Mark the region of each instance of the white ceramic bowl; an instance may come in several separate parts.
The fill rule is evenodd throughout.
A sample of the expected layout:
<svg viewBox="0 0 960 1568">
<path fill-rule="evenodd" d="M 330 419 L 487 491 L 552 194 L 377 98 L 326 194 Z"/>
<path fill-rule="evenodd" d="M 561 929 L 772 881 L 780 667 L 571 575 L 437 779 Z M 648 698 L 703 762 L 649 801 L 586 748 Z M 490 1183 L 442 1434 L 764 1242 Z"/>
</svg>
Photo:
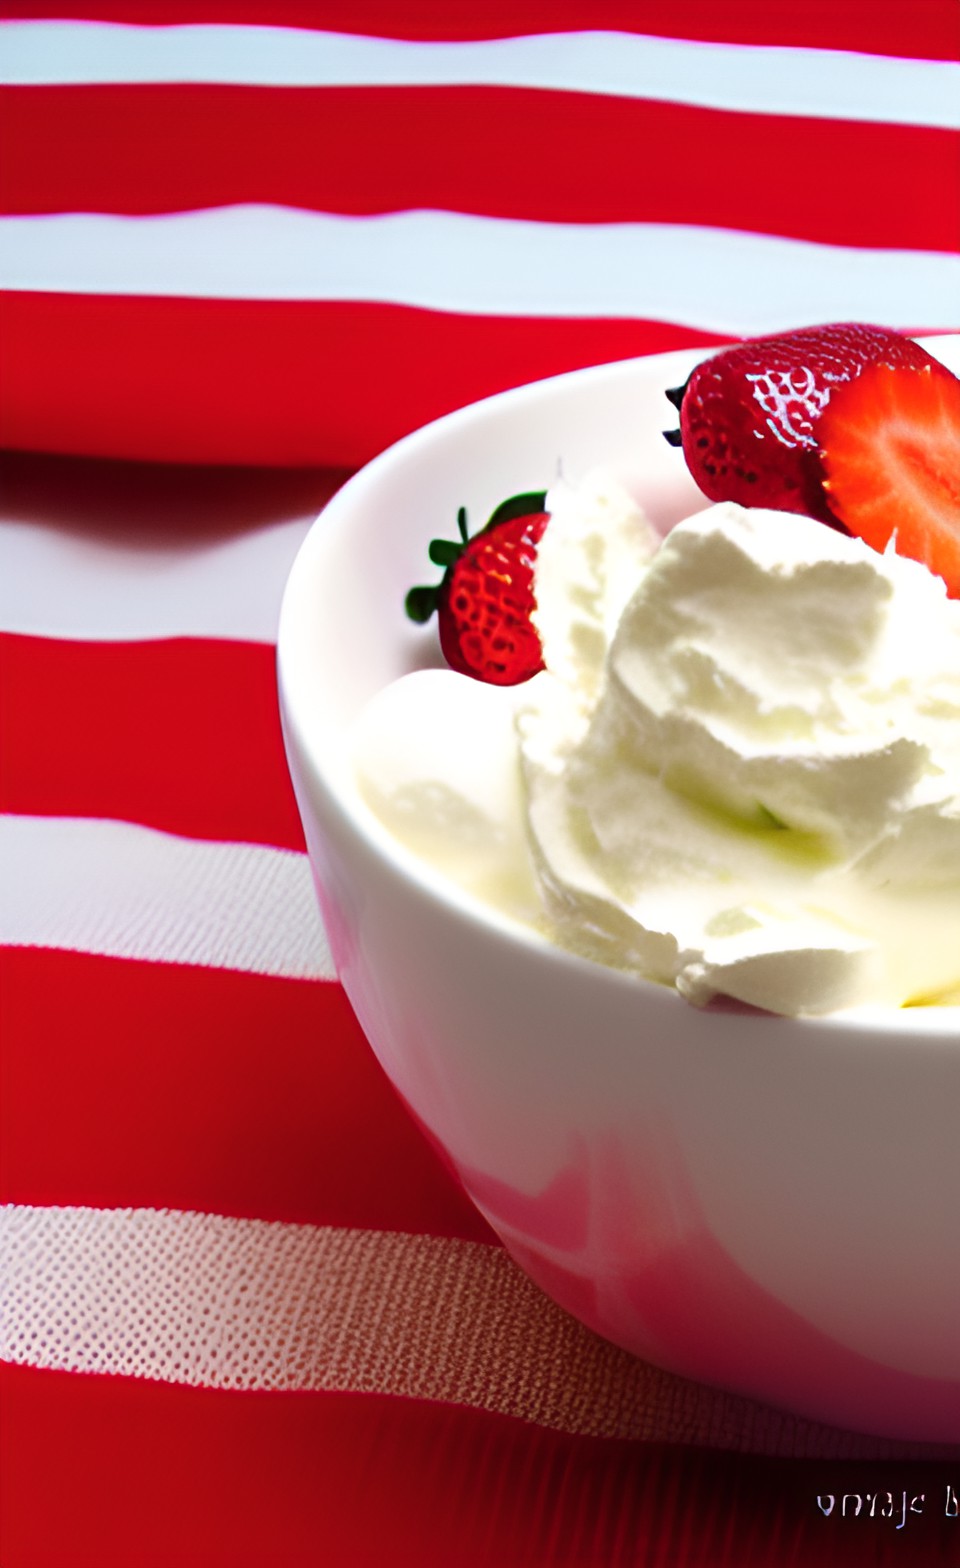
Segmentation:
<svg viewBox="0 0 960 1568">
<path fill-rule="evenodd" d="M 906 1439 L 960 1442 L 960 1008 L 793 1020 L 732 1009 L 696 1010 L 670 991 L 579 959 L 491 913 L 426 868 L 391 838 L 361 800 L 352 780 L 344 734 L 363 704 L 394 677 L 437 658 L 433 636 L 404 619 L 403 592 L 424 577 L 428 539 L 447 532 L 460 504 L 479 522 L 503 496 L 549 484 L 560 460 L 570 478 L 601 462 L 614 467 L 663 529 L 705 503 L 661 433 L 671 413 L 662 391 L 683 381 L 702 353 L 679 353 L 587 370 L 508 393 L 456 413 L 406 439 L 371 463 L 336 495 L 304 542 L 285 593 L 279 639 L 279 679 L 287 751 L 326 927 L 340 978 L 378 1059 L 419 1121 L 449 1154 L 468 1191 L 519 1263 L 562 1305 L 600 1333 L 663 1367 L 839 1425 Z M 960 370 L 960 337 L 928 345 Z"/>
</svg>

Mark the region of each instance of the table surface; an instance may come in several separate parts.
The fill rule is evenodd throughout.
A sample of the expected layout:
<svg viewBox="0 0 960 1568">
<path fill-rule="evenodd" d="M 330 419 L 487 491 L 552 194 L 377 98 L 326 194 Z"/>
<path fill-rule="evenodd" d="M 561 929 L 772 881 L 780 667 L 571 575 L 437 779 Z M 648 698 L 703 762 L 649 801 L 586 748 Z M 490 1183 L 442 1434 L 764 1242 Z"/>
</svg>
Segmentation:
<svg viewBox="0 0 960 1568">
<path fill-rule="evenodd" d="M 620 1564 L 960 1563 L 960 1456 L 823 1428 L 666 1375 L 597 1340 L 544 1298 L 516 1268 L 388 1085 L 337 983 L 315 901 L 280 736 L 274 669 L 277 614 L 286 573 L 307 529 L 351 470 L 404 428 L 501 384 L 615 354 L 719 341 L 733 330 L 714 305 L 683 302 L 648 321 L 561 301 L 547 320 L 526 305 L 432 299 L 409 337 L 414 285 L 396 283 L 393 302 L 330 298 L 266 300 L 194 297 L 104 290 L 103 255 L 133 255 L 119 239 L 86 265 L 80 232 L 37 227 L 44 215 L 206 209 L 211 181 L 228 179 L 200 98 L 156 82 L 151 110 L 170 137 L 182 112 L 193 139 L 176 200 L 159 189 L 177 146 L 143 157 L 113 208 L 90 173 L 97 139 L 132 109 L 114 88 L 61 80 L 37 84 L 15 53 L 7 111 L 23 147 L 44 114 L 78 139 L 72 163 L 38 143 L 0 193 L 2 238 L 17 261 L 4 309 L 11 347 L 0 412 L 0 453 L 0 708 L 3 722 L 0 913 L 0 1189 L 2 1568 L 131 1568 L 135 1565 Z M 897 248 L 933 261 L 923 329 L 956 328 L 943 303 L 960 246 L 960 194 L 945 177 L 957 159 L 933 73 L 913 83 L 912 65 L 955 67 L 954 8 L 929 0 L 911 31 L 900 5 L 807 6 L 805 27 L 764 6 L 698 0 L 671 22 L 687 82 L 697 50 L 782 45 L 775 106 L 660 102 L 645 63 L 631 135 L 685 131 L 681 205 L 644 174 L 624 209 L 615 181 L 577 181 L 573 212 L 542 154 L 538 223 L 722 226 L 689 154 L 708 117 L 728 156 L 760 114 L 782 139 L 803 123 L 838 159 L 813 182 L 798 178 L 794 215 L 732 195 L 725 227 L 837 253 L 836 299 L 851 298 L 844 256 L 870 250 L 893 311 Z M 450 206 L 452 170 L 422 155 L 437 140 L 436 104 L 448 103 L 452 168 L 465 145 L 462 112 L 501 107 L 505 141 L 494 148 L 503 224 L 533 198 L 513 88 L 404 82 L 377 99 L 421 182 L 375 191 L 376 159 L 352 157 L 353 207 L 327 167 L 323 191 L 232 186 L 222 200 L 343 214 Z M 211 0 L 203 19 L 239 28 L 246 49 L 254 23 L 372 35 L 402 32 L 396 10 L 364 0 L 362 28 L 338 5 L 263 9 Z M 610 138 L 629 94 L 595 79 L 535 84 L 545 103 L 565 94 Z M 489 8 L 489 34 L 584 30 L 583 5 Z M 217 102 L 252 158 L 257 124 L 295 143 L 299 132 L 264 84 L 253 122 L 231 86 Z M 424 5 L 405 9 L 406 43 L 429 51 L 436 36 L 473 48 L 485 30 Z M 324 87 L 359 146 L 372 58 L 364 53 Z M 904 202 L 871 219 L 879 177 L 868 170 L 847 200 L 849 160 L 869 143 Z M 654 4 L 598 10 L 593 29 L 661 34 Z M 898 56 L 906 125 L 877 120 L 883 55 Z M 144 341 L 173 343 L 158 382 L 136 379 Z M 234 328 L 264 374 L 236 378 L 226 346 Z M 811 48 L 819 52 L 824 102 L 798 101 Z M 142 21 L 190 21 L 198 9 L 168 0 Z M 100 22 L 142 20 L 107 2 L 77 12 Z M 486 211 L 476 168 L 468 199 Z M 52 284 L 56 251 L 71 275 Z M 43 21 L 41 6 L 3 13 Z"/>
</svg>

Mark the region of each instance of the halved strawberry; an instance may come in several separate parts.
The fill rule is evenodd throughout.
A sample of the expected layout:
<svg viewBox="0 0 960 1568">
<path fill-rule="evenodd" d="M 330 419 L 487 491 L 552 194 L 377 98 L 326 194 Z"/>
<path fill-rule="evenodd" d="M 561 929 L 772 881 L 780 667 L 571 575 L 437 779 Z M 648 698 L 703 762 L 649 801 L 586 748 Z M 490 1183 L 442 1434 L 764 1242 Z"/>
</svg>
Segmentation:
<svg viewBox="0 0 960 1568">
<path fill-rule="evenodd" d="M 895 367 L 879 363 L 864 369 L 857 379 L 835 389 L 818 425 L 824 492 L 831 510 L 850 531 L 881 552 L 894 534 L 897 553 L 921 562 L 946 581 L 949 595 L 960 598 L 960 380 L 937 362 L 919 368 Z"/>
<path fill-rule="evenodd" d="M 836 323 L 748 340 L 709 357 L 695 368 L 685 386 L 666 392 L 680 413 L 680 431 L 664 432 L 668 441 L 682 447 L 692 477 L 709 499 L 809 514 L 827 522 L 835 522 L 823 495 L 818 453 L 820 420 L 837 388 L 860 375 L 867 366 L 876 363 L 921 367 L 933 362 L 930 355 L 906 336 L 887 328 L 860 323 Z"/>
<path fill-rule="evenodd" d="M 510 686 L 527 680 L 544 668 L 540 638 L 530 616 L 535 608 L 534 571 L 537 548 L 550 516 L 544 511 L 545 492 L 531 492 L 512 497 L 497 507 L 483 530 L 470 538 L 465 508 L 458 512 L 459 541 L 433 539 L 428 550 L 431 561 L 447 568 L 439 585 L 411 588 L 405 599 L 407 615 L 422 624 L 437 610 L 441 649 L 449 665 L 458 672 L 488 683 Z"/>
</svg>

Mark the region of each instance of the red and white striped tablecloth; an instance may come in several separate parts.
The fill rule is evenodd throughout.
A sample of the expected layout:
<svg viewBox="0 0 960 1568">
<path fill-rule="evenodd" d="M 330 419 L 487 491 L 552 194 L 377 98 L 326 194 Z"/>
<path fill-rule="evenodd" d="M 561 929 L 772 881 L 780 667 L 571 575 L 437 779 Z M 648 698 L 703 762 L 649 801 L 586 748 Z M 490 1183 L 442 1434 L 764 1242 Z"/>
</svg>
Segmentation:
<svg viewBox="0 0 960 1568">
<path fill-rule="evenodd" d="M 960 1522 L 949 1513 L 960 1457 L 828 1430 L 671 1377 L 593 1338 L 521 1276 L 392 1093 L 337 985 L 313 896 L 277 718 L 273 651 L 282 583 L 306 527 L 347 473 L 407 430 L 476 396 L 582 364 L 830 319 L 869 319 L 924 332 L 960 326 L 960 13 L 952 0 L 811 0 L 793 8 L 763 0 L 485 0 L 480 5 L 372 0 L 80 0 L 0 7 L 0 667 L 3 734 L 0 897 L 2 1568 L 294 1565 L 731 1564 L 960 1562 Z M 825 1499 L 866 1492 L 907 1496 L 905 1518 L 825 1512 Z"/>
</svg>

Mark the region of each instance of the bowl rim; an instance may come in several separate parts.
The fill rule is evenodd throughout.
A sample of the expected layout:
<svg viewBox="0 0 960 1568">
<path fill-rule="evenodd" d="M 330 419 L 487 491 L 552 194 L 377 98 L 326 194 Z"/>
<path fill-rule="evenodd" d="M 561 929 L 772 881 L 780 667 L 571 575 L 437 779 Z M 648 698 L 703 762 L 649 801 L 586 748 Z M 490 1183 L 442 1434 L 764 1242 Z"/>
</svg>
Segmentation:
<svg viewBox="0 0 960 1568">
<path fill-rule="evenodd" d="M 728 1014 L 732 1008 L 726 1001 L 695 1009 L 673 988 L 560 947 L 539 930 L 493 908 L 430 866 L 391 834 L 364 799 L 352 776 L 344 745 L 317 749 L 302 722 L 315 674 L 304 668 L 295 648 L 300 615 L 316 608 L 315 581 L 322 559 L 338 552 L 357 503 L 399 462 L 500 409 L 519 409 L 549 396 L 622 379 L 627 386 L 635 380 L 683 374 L 729 345 L 714 344 L 639 356 L 578 369 L 515 387 L 463 406 L 411 432 L 374 457 L 346 481 L 311 524 L 290 569 L 282 597 L 276 651 L 278 691 L 285 748 L 306 758 L 313 782 L 323 790 L 327 810 L 402 882 L 412 883 L 421 895 L 489 937 L 521 946 L 542 959 L 575 966 L 657 997 L 662 1005 L 677 1006 L 707 1018 L 718 1007 Z M 904 1038 L 905 1013 L 909 1015 L 909 1038 L 928 1044 L 960 1044 L 960 1005 L 895 1009 L 871 1003 L 819 1015 L 785 1016 L 734 1003 L 732 1009 L 748 1024 L 795 1026 L 812 1035 L 828 1029 L 856 1035 Z M 960 336 L 960 332 L 918 336 L 917 341 L 934 353 L 938 346 L 949 346 L 949 368 L 960 374 Z"/>
</svg>

